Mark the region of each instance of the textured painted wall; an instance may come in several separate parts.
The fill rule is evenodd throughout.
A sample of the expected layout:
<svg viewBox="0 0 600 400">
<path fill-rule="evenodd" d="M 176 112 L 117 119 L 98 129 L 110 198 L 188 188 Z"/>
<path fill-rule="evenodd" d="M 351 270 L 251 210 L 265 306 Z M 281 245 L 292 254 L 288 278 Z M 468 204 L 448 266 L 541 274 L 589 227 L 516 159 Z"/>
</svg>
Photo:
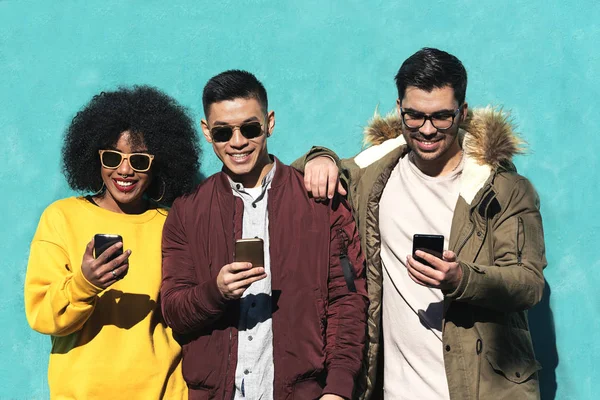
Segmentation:
<svg viewBox="0 0 600 400">
<path fill-rule="evenodd" d="M 30 330 L 24 316 L 22 290 L 30 242 L 42 210 L 53 200 L 71 195 L 58 168 L 62 133 L 75 112 L 97 92 L 124 84 L 144 83 L 156 85 L 177 98 L 201 118 L 201 90 L 208 77 L 231 67 L 254 71 L 268 88 L 271 108 L 277 111 L 277 127 L 269 149 L 288 163 L 315 144 L 327 145 L 346 157 L 359 152 L 362 127 L 378 105 L 383 112 L 392 109 L 395 99 L 393 76 L 404 59 L 422 46 L 440 47 L 457 55 L 466 64 L 470 79 L 467 97 L 472 107 L 498 103 L 511 110 L 531 148 L 530 154 L 515 161 L 521 172 L 531 178 L 541 196 L 548 250 L 547 289 L 543 303 L 530 313 L 538 357 L 543 362 L 542 385 L 545 399 L 593 399 L 600 390 L 600 346 L 596 337 L 600 329 L 600 299 L 598 295 L 600 259 L 596 246 L 600 220 L 596 213 L 598 190 L 598 96 L 600 92 L 600 6 L 596 0 L 503 2 L 484 0 L 372 1 L 177 1 L 167 3 L 156 1 L 48 2 L 12 1 L 0 0 L 0 178 L 1 206 L 0 355 L 0 399 L 47 398 L 46 368 L 51 339 Z M 220 165 L 207 146 L 201 172 L 211 175 Z"/>
</svg>

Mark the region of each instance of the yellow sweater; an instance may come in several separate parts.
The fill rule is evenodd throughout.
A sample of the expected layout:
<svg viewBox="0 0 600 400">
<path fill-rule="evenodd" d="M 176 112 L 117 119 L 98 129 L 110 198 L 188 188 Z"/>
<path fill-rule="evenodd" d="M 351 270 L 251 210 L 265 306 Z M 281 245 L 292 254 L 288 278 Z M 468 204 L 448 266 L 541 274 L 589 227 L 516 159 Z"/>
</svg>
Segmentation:
<svg viewBox="0 0 600 400">
<path fill-rule="evenodd" d="M 32 243 L 25 283 L 25 307 L 28 322 L 34 330 L 52 336 L 52 349 L 49 362 L 48 380 L 52 399 L 130 399 L 187 399 L 187 389 L 181 373 L 181 348 L 173 338 L 172 331 L 163 322 L 158 298 L 161 279 L 161 234 L 166 215 L 166 210 L 150 210 L 140 215 L 117 214 L 94 205 L 82 198 L 72 198 L 56 201 L 44 211 Z M 81 264 L 86 245 L 96 233 L 119 234 L 123 237 L 124 249 L 131 249 L 128 275 L 104 291 L 88 282 L 81 272 Z"/>
</svg>

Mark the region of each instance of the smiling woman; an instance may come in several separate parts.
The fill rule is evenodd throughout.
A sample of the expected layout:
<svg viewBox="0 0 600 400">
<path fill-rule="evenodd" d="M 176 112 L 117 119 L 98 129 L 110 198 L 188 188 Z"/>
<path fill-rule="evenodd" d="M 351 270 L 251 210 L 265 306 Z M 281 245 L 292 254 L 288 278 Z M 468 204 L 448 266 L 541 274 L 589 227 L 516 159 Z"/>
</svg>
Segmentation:
<svg viewBox="0 0 600 400">
<path fill-rule="evenodd" d="M 151 163 L 155 156 L 146 153 L 147 150 L 142 138 L 137 140 L 141 144 L 137 145 L 133 144 L 132 135 L 129 131 L 124 131 L 120 136 L 115 146 L 116 150 L 100 150 L 101 174 L 104 186 L 106 190 L 102 195 L 96 196 L 97 203 L 104 208 L 117 212 L 126 212 L 132 214 L 139 214 L 147 209 L 146 203 L 143 197 L 152 181 Z"/>
<path fill-rule="evenodd" d="M 170 205 L 174 198 L 192 190 L 199 167 L 199 149 L 197 133 L 187 111 L 173 99 L 155 88 L 141 86 L 102 93 L 91 100 L 74 118 L 66 132 L 63 150 L 63 170 L 71 187 L 88 195 L 60 200 L 52 204 L 44 211 L 32 242 L 25 284 L 25 306 L 28 323 L 36 331 L 53 336 L 48 375 L 51 398 L 112 399 L 183 399 L 187 398 L 187 388 L 181 374 L 181 348 L 162 319 L 158 297 L 161 279 L 161 235 L 167 212 L 163 206 Z M 94 234 L 117 234 L 123 239 L 100 254 L 94 254 Z"/>
</svg>

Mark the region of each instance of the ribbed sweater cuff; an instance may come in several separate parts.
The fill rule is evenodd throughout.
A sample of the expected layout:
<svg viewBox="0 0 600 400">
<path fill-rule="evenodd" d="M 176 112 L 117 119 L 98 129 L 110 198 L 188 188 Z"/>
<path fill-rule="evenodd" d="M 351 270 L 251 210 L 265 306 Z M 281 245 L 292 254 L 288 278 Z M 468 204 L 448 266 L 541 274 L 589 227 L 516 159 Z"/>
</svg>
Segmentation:
<svg viewBox="0 0 600 400">
<path fill-rule="evenodd" d="M 71 302 L 75 303 L 79 302 L 86 303 L 90 303 L 93 298 L 98 294 L 105 290 L 96 286 L 87 280 L 83 274 L 83 273 L 79 267 L 74 273 L 70 287 Z"/>
</svg>

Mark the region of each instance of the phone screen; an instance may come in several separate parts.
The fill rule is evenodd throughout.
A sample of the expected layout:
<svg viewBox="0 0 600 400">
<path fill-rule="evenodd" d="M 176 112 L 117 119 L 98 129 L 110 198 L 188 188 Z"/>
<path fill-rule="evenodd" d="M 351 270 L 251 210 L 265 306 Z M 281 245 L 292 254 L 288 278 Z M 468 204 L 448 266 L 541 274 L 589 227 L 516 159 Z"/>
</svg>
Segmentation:
<svg viewBox="0 0 600 400">
<path fill-rule="evenodd" d="M 420 257 L 416 256 L 416 251 L 420 250 L 433 255 L 438 258 L 442 258 L 444 243 L 444 235 L 415 234 L 413 237 L 413 258 L 423 264 L 432 267 L 429 263 Z"/>
<path fill-rule="evenodd" d="M 263 240 L 259 238 L 252 238 L 250 239 L 240 239 L 236 241 L 235 246 L 235 253 L 234 260 L 237 262 L 249 262 L 255 267 L 264 267 L 264 247 Z"/>
<path fill-rule="evenodd" d="M 94 237 L 94 257 L 97 258 L 105 251 L 110 247 L 115 244 L 119 242 L 123 242 L 123 238 L 119 235 L 109 234 L 96 234 Z M 119 248 L 106 262 L 110 261 L 123 254 L 123 247 Z"/>
</svg>

